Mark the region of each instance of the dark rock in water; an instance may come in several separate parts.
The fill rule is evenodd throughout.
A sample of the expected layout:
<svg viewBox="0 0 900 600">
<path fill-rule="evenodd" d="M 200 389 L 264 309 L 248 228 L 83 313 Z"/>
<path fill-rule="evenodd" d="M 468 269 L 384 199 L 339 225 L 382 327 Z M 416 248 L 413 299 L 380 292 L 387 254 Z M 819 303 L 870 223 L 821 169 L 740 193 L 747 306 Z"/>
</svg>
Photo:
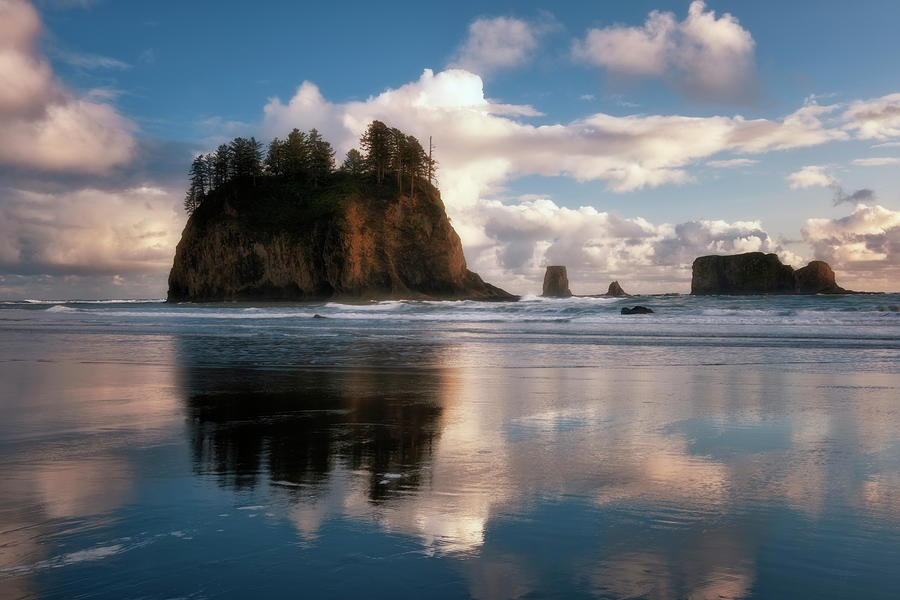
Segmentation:
<svg viewBox="0 0 900 600">
<path fill-rule="evenodd" d="M 572 297 L 567 276 L 566 266 L 547 266 L 543 283 L 543 290 L 542 295 L 546 297 Z"/>
<path fill-rule="evenodd" d="M 613 281 L 609 286 L 608 290 L 606 294 L 608 296 L 621 297 L 626 296 L 630 296 L 623 289 L 617 281 Z"/>
<path fill-rule="evenodd" d="M 760 251 L 727 256 L 706 256 L 695 259 L 692 270 L 691 294 L 696 295 L 787 294 L 848 293 L 835 283 L 834 274 L 827 263 L 820 261 L 813 261 L 795 272 L 791 266 L 782 264 L 776 254 L 765 254 Z"/>
<path fill-rule="evenodd" d="M 729 256 L 706 256 L 697 258 L 693 263 L 692 272 L 691 294 L 698 295 L 723 294 L 787 294 L 794 293 L 795 286 L 793 270 L 790 266 L 782 264 L 777 255 L 754 252 Z"/>
<path fill-rule="evenodd" d="M 900 312 L 900 306 L 896 305 L 889 305 L 887 308 L 888 311 L 895 312 Z"/>
<path fill-rule="evenodd" d="M 325 319 L 328 318 L 324 316 L 319 314 L 314 314 L 313 317 L 315 319 Z"/>
<path fill-rule="evenodd" d="M 821 294 L 842 293 L 846 291 L 842 288 L 836 285 L 834 273 L 830 266 L 824 261 L 812 261 L 806 266 L 795 271 L 796 288 L 795 292 L 799 294 Z"/>
<path fill-rule="evenodd" d="M 632 308 L 624 307 L 621 310 L 621 314 L 625 315 L 638 314 L 651 314 L 655 312 L 651 309 L 643 306 L 636 306 Z"/>
<path fill-rule="evenodd" d="M 168 301 L 376 299 L 440 299 L 517 300 L 515 296 L 487 283 L 467 268 L 461 243 L 446 214 L 438 191 L 433 186 L 410 195 L 362 184 L 345 184 L 298 192 L 289 185 L 263 179 L 254 186 L 247 182 L 230 182 L 209 193 L 189 219 L 178 244 L 169 280 Z"/>
</svg>

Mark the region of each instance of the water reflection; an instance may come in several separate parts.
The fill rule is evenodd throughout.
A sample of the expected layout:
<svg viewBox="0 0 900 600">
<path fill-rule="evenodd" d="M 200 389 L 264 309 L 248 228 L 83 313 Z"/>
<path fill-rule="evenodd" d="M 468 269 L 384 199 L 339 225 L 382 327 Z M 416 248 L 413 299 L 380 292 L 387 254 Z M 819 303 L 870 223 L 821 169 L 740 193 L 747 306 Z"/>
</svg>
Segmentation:
<svg viewBox="0 0 900 600">
<path fill-rule="evenodd" d="M 892 375 L 842 373 L 829 376 L 734 366 L 613 368 L 426 368 L 382 366 L 375 355 L 338 368 L 249 369 L 241 365 L 183 370 L 195 473 L 236 492 L 264 496 L 272 520 L 286 519 L 310 548 L 327 547 L 326 524 L 338 522 L 372 523 L 384 533 L 413 537 L 426 555 L 454 560 L 471 596 L 487 598 L 555 592 L 610 597 L 668 597 L 731 598 L 787 593 L 797 581 L 829 595 L 814 573 L 835 571 L 845 559 L 839 549 L 853 540 L 859 528 L 879 528 L 879 537 L 865 541 L 867 564 L 857 570 L 872 577 L 868 593 L 881 591 L 885 556 L 878 549 L 898 538 L 896 408 L 897 381 Z M 451 361 L 465 346 L 433 344 L 422 361 L 432 365 Z M 825 538 L 835 551 L 814 551 Z M 784 560 L 797 562 L 786 578 Z M 867 588 L 856 581 L 846 590 Z"/>
<path fill-rule="evenodd" d="M 442 388 L 442 372 L 396 372 L 355 369 L 352 373 L 324 370 L 298 370 L 290 373 L 241 369 L 197 370 L 187 373 L 193 393 L 188 397 L 186 414 L 191 424 L 191 444 L 196 473 L 215 475 L 221 484 L 238 489 L 256 487 L 262 478 L 297 495 L 316 495 L 335 469 L 366 472 L 368 498 L 376 503 L 385 499 L 401 475 L 404 489 L 416 489 L 427 474 L 442 408 L 436 395 Z"/>
</svg>

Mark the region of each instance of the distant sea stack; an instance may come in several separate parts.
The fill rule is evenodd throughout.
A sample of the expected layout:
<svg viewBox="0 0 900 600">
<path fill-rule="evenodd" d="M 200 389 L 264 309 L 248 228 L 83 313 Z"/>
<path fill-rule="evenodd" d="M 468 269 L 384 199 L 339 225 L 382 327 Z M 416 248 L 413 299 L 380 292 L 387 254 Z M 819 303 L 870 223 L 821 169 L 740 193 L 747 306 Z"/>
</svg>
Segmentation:
<svg viewBox="0 0 900 600">
<path fill-rule="evenodd" d="M 169 279 L 168 301 L 375 299 L 468 299 L 498 301 L 514 300 L 518 297 L 485 282 L 475 273 L 468 270 L 459 237 L 448 220 L 439 192 L 430 184 L 412 194 L 383 186 L 370 186 L 335 174 L 327 186 L 305 190 L 299 197 L 296 188 L 272 178 L 231 182 L 209 193 L 189 218 L 178 245 Z"/>
<path fill-rule="evenodd" d="M 767 254 L 760 252 L 753 252 L 728 256 L 705 256 L 695 259 L 692 270 L 691 294 L 696 295 L 788 294 L 834 294 L 848 292 L 836 284 L 833 271 L 825 262 L 815 261 L 796 271 L 790 266 L 782 264 L 776 254 Z"/>
<path fill-rule="evenodd" d="M 630 296 L 623 289 L 617 281 L 614 281 L 610 283 L 606 296 L 615 297 L 621 297 Z"/>
<path fill-rule="evenodd" d="M 542 295 L 545 297 L 552 297 L 567 298 L 573 296 L 570 290 L 565 266 L 547 266 L 543 283 L 543 290 Z"/>
</svg>

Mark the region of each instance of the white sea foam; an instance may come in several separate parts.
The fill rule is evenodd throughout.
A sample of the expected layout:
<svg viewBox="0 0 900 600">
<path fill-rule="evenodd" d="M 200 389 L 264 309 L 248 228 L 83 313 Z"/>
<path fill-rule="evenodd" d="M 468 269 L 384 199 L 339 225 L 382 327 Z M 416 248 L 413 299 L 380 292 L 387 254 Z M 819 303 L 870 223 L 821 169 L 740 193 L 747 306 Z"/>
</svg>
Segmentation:
<svg viewBox="0 0 900 600">
<path fill-rule="evenodd" d="M 73 308 L 66 306 L 59 305 L 55 305 L 47 309 L 47 312 L 60 313 L 65 313 L 78 312 L 78 309 Z"/>
</svg>

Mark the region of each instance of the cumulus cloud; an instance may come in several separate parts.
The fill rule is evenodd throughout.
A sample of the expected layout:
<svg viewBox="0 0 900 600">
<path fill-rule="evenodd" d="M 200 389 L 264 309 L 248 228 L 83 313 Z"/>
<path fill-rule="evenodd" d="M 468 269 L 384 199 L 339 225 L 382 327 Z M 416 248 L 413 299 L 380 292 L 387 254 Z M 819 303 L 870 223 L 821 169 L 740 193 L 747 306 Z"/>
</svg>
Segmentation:
<svg viewBox="0 0 900 600">
<path fill-rule="evenodd" d="M 13 189 L 0 190 L 0 229 L 5 235 L 0 248 L 0 272 L 21 275 L 129 275 L 164 272 L 171 266 L 172 254 L 185 219 L 178 206 L 182 191 L 148 186 L 138 186 L 121 190 L 111 191 L 90 188 L 50 193 Z"/>
<path fill-rule="evenodd" d="M 842 115 L 847 122 L 846 129 L 854 131 L 859 138 L 868 139 L 885 140 L 892 137 L 900 137 L 900 93 L 895 93 L 878 98 L 853 102 Z"/>
<path fill-rule="evenodd" d="M 803 238 L 812 246 L 816 258 L 827 261 L 838 271 L 845 271 L 850 280 L 846 285 L 863 289 L 887 289 L 897 292 L 900 279 L 900 212 L 877 205 L 861 204 L 856 206 L 850 215 L 836 219 L 815 218 L 807 220 L 802 229 Z"/>
<path fill-rule="evenodd" d="M 512 17 L 478 18 L 469 25 L 468 37 L 458 50 L 453 62 L 454 66 L 482 74 L 486 74 L 497 70 L 521 66 L 529 61 L 537 47 L 541 36 L 550 28 L 548 24 L 536 24 Z"/>
<path fill-rule="evenodd" d="M 827 172 L 827 167 L 819 165 L 806 165 L 799 171 L 789 174 L 786 178 L 791 189 L 801 189 L 813 187 L 830 187 L 836 185 L 837 181 L 831 174 Z"/>
<path fill-rule="evenodd" d="M 573 44 L 572 53 L 575 58 L 606 69 L 613 73 L 644 78 L 661 78 L 673 87 L 695 98 L 719 101 L 745 102 L 755 95 L 756 82 L 754 49 L 755 43 L 750 33 L 741 26 L 737 19 L 728 13 L 718 16 L 701 0 L 696 0 L 690 4 L 687 17 L 680 22 L 672 12 L 651 11 L 643 26 L 614 25 L 606 28 L 589 30 L 584 39 Z"/>
<path fill-rule="evenodd" d="M 872 157 L 870 158 L 856 159 L 852 161 L 852 165 L 863 166 L 883 166 L 896 164 L 900 164 L 900 157 Z"/>
<path fill-rule="evenodd" d="M 47 61 L 36 49 L 36 40 L 41 28 L 40 20 L 34 7 L 23 0 L 4 0 L 0 5 L 0 164 L 37 169 L 97 173 L 107 172 L 110 167 L 126 163 L 133 157 L 135 142 L 133 136 L 134 126 L 111 106 L 89 97 L 80 98 L 56 80 Z"/>
<path fill-rule="evenodd" d="M 538 280 L 546 264 L 565 264 L 580 286 L 579 293 L 600 292 L 611 279 L 623 279 L 641 291 L 686 291 L 690 280 L 690 263 L 699 255 L 759 251 L 779 253 L 786 262 L 799 263 L 801 259 L 776 243 L 757 221 L 731 223 L 720 220 L 689 221 L 673 225 L 665 223 L 655 224 L 642 218 L 630 218 L 584 206 L 574 209 L 561 206 L 546 198 L 530 198 L 511 205 L 492 200 L 483 207 L 484 231 L 490 241 L 473 252 L 473 261 L 485 273 L 517 279 L 523 287 Z"/>
<path fill-rule="evenodd" d="M 686 265 L 698 254 L 759 250 L 777 252 L 794 265 L 802 262 L 770 238 L 758 222 L 723 223 L 714 220 L 668 225 L 626 219 L 589 208 L 571 209 L 533 198 L 514 204 L 499 203 L 504 184 L 512 178 L 531 175 L 566 176 L 582 181 L 605 181 L 611 191 L 622 192 L 667 184 L 682 184 L 692 181 L 691 168 L 720 153 L 758 154 L 848 139 L 850 134 L 831 118 L 840 107 L 808 103 L 781 119 L 748 119 L 741 116 L 688 117 L 675 115 L 633 115 L 621 117 L 598 113 L 568 122 L 535 126 L 520 117 L 534 109 L 499 104 L 485 97 L 481 77 L 468 71 L 453 69 L 437 73 L 427 70 L 415 81 L 358 102 L 332 103 L 311 82 L 304 82 L 288 102 L 273 97 L 264 108 L 263 129 L 267 135 L 282 135 L 291 128 L 319 127 L 342 153 L 355 146 L 368 123 L 376 118 L 424 139 L 433 136 L 438 148 L 440 186 L 447 209 L 462 240 L 471 266 L 490 279 L 523 293 L 533 289 L 545 261 L 582 266 L 598 283 L 607 276 L 642 274 L 649 290 L 663 290 L 686 286 L 690 273 Z M 822 167 L 811 166 L 805 173 L 818 176 L 821 186 L 835 183 Z M 756 159 L 746 157 L 713 162 L 713 166 L 740 166 Z M 619 235 L 619 226 L 626 227 L 633 233 Z"/>
<path fill-rule="evenodd" d="M 436 73 L 426 69 L 419 80 L 362 101 L 334 104 L 326 100 L 314 83 L 304 82 L 287 104 L 274 97 L 265 107 L 264 130 L 271 135 L 282 135 L 292 127 L 320 127 L 344 152 L 354 145 L 370 120 L 380 119 L 425 139 L 431 134 L 440 146 L 441 182 L 452 206 L 473 204 L 484 190 L 511 177 L 530 174 L 571 176 L 578 180 L 605 180 L 613 191 L 625 191 L 692 180 L 685 167 L 714 154 L 726 151 L 756 153 L 808 146 L 848 137 L 846 132 L 824 126 L 821 117 L 835 108 L 808 104 L 780 120 L 746 119 L 741 116 L 690 117 L 674 115 L 634 115 L 622 117 L 599 113 L 566 123 L 533 126 L 513 117 L 536 112 L 530 107 L 500 105 L 485 98 L 481 77 L 464 70 L 454 69 Z"/>
</svg>

